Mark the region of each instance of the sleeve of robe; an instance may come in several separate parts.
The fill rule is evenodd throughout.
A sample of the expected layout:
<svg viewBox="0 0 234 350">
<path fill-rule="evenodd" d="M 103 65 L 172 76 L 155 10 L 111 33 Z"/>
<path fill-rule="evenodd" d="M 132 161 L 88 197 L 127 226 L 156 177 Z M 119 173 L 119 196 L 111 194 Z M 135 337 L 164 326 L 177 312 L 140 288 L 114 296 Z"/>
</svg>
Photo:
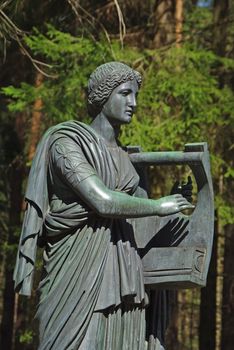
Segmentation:
<svg viewBox="0 0 234 350">
<path fill-rule="evenodd" d="M 78 184 L 83 180 L 87 178 L 92 175 L 97 175 L 95 170 L 88 162 L 83 153 L 81 146 L 79 146 L 71 139 L 65 137 L 61 137 L 54 143 L 50 151 L 50 155 L 52 166 L 55 170 L 60 179 L 65 182 L 76 192 Z"/>
</svg>

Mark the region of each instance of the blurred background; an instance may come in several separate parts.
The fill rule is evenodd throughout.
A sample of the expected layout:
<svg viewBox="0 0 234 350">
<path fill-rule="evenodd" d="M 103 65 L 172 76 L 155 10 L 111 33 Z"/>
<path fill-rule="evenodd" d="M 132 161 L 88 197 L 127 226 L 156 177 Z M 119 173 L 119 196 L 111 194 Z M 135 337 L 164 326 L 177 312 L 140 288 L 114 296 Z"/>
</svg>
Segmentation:
<svg viewBox="0 0 234 350">
<path fill-rule="evenodd" d="M 0 6 L 0 203 L 0 349 L 5 350 L 36 350 L 37 328 L 33 321 L 37 302 L 36 287 L 40 278 L 41 256 L 39 256 L 35 278 L 35 287 L 31 298 L 23 297 L 14 294 L 12 277 L 24 209 L 24 194 L 26 181 L 36 146 L 43 132 L 50 126 L 65 120 L 73 119 L 89 122 L 86 106 L 86 86 L 89 75 L 97 66 L 107 61 L 116 60 L 125 62 L 142 73 L 143 83 L 138 99 L 138 110 L 130 125 L 122 130 L 121 140 L 124 145 L 140 145 L 144 151 L 181 150 L 186 142 L 208 142 L 211 154 L 212 174 L 215 193 L 215 236 L 207 288 L 177 291 L 172 303 L 173 313 L 167 336 L 167 350 L 232 350 L 234 342 L 234 193 L 234 159 L 233 155 L 234 147 L 234 0 L 77 0 L 33 0 L 1 0 Z M 190 171 L 180 166 L 166 171 L 159 168 L 150 169 L 151 195 L 155 198 L 168 194 L 174 180 L 186 178 Z"/>
</svg>

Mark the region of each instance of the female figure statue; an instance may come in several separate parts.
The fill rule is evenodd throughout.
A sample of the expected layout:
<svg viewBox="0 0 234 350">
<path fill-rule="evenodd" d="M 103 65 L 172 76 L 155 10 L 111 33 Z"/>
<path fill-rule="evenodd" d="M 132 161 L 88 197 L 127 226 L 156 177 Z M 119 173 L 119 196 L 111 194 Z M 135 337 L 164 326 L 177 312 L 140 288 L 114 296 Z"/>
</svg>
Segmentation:
<svg viewBox="0 0 234 350">
<path fill-rule="evenodd" d="M 112 62 L 99 66 L 91 75 L 88 86 L 88 108 L 94 119 L 90 126 L 74 121 L 62 123 L 49 129 L 38 146 L 31 170 L 26 194 L 27 208 L 24 221 L 15 273 L 16 290 L 29 296 L 30 292 L 37 244 L 44 247 L 44 274 L 39 286 L 40 298 L 37 313 L 39 321 L 40 341 L 39 350 L 102 350 L 119 349 L 142 350 L 147 348 L 145 317 L 145 309 L 148 303 L 148 298 L 145 291 L 141 261 L 134 237 L 134 224 L 127 219 L 150 216 L 166 216 L 193 207 L 185 198 L 177 194 L 154 200 L 134 196 L 139 182 L 139 176 L 130 161 L 128 155 L 118 142 L 118 135 L 122 124 L 130 123 L 136 106 L 137 94 L 141 84 L 141 75 L 122 63 Z"/>
</svg>

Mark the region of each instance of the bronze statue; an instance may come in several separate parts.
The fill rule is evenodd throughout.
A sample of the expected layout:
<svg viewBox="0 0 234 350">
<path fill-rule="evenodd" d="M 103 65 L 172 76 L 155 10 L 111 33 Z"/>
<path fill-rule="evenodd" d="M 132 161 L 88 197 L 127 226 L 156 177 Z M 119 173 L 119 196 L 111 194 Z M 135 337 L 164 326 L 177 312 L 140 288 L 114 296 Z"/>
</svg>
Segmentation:
<svg viewBox="0 0 234 350">
<path fill-rule="evenodd" d="M 162 245 L 155 245 L 155 237 L 159 237 L 165 227 L 168 234 L 176 227 L 178 244 L 187 238 L 188 219 L 178 219 L 174 215 L 186 209 L 195 208 L 180 194 L 174 194 L 156 200 L 148 199 L 143 185 L 139 185 L 140 177 L 133 164 L 152 164 L 160 160 L 152 154 L 139 153 L 129 154 L 119 141 L 118 137 L 121 125 L 130 123 L 135 110 L 138 91 L 141 85 L 141 75 L 123 63 L 111 62 L 99 66 L 91 75 L 88 86 L 88 110 L 94 121 L 89 126 L 76 121 L 65 122 L 51 128 L 46 133 L 38 146 L 29 177 L 26 195 L 27 206 L 23 226 L 14 277 L 17 292 L 30 296 L 37 245 L 44 247 L 44 267 L 43 276 L 39 286 L 40 298 L 36 317 L 39 321 L 39 350 L 91 350 L 128 349 L 132 350 L 155 349 L 163 349 L 163 335 L 167 321 L 165 315 L 156 315 L 159 301 L 167 308 L 167 292 L 155 292 L 155 275 L 145 268 L 148 262 L 150 251 L 158 247 L 163 250 Z M 164 216 L 167 221 L 160 224 L 158 220 Z M 150 317 L 145 312 L 149 303 Z M 160 326 L 156 318 L 161 320 L 164 326 Z M 178 229 L 178 220 L 184 220 Z M 178 159 L 179 155 L 175 153 L 174 158 Z"/>
</svg>

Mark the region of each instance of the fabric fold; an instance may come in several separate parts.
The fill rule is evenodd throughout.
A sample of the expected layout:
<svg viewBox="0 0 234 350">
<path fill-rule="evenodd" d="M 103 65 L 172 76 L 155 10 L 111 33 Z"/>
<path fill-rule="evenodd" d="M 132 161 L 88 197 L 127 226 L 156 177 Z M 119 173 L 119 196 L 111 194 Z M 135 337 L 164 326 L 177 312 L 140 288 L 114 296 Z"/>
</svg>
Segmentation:
<svg viewBox="0 0 234 350">
<path fill-rule="evenodd" d="M 43 138 L 38 147 L 31 169 L 26 196 L 28 207 L 25 215 L 15 273 L 16 288 L 22 293 L 29 295 L 31 287 L 36 254 L 36 243 L 40 240 L 44 241 L 44 267 L 43 278 L 39 286 L 40 298 L 36 316 L 39 320 L 40 336 L 40 345 L 38 350 L 79 349 L 96 311 L 104 313 L 108 310 L 129 307 L 137 309 L 139 315 L 146 305 L 142 267 L 134 237 L 133 226 L 124 219 L 99 217 L 79 196 L 78 185 L 82 179 L 90 174 L 97 174 L 107 187 L 111 190 L 133 194 L 138 186 L 139 178 L 126 153 L 119 147 L 115 149 L 108 148 L 103 139 L 99 138 L 89 126 L 76 122 L 67 122 L 50 129 Z M 127 323 L 129 327 L 134 328 L 130 323 L 131 317 Z"/>
</svg>

